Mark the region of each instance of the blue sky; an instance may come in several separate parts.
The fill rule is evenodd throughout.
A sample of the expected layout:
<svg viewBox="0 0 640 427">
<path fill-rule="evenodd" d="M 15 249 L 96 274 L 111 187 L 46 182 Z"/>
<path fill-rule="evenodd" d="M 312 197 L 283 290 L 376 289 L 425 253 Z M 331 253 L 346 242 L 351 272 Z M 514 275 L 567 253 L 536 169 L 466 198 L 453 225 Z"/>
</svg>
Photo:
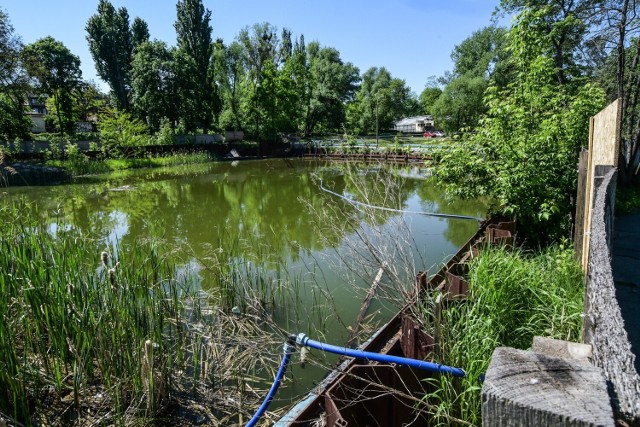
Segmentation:
<svg viewBox="0 0 640 427">
<path fill-rule="evenodd" d="M 323 45 L 336 48 L 344 61 L 352 62 L 363 72 L 371 66 L 384 66 L 396 77 L 404 79 L 416 94 L 420 93 L 431 76 L 439 76 L 452 68 L 450 56 L 452 49 L 475 31 L 490 24 L 492 13 L 500 0 L 313 0 L 204 0 L 205 7 L 212 11 L 213 38 L 221 38 L 227 43 L 233 40 L 241 29 L 258 22 L 269 22 L 281 30 L 284 26 L 292 30 L 294 37 L 304 34 L 306 42 L 317 41 Z M 98 78 L 88 49 L 84 27 L 90 16 L 96 13 L 98 0 L 4 0 L 0 5 L 8 14 L 17 34 L 28 44 L 49 35 L 62 42 L 82 60 L 83 78 L 94 80 L 106 90 L 107 86 Z M 111 0 L 115 7 L 126 7 L 132 20 L 138 15 L 148 23 L 151 37 L 175 45 L 174 23 L 176 14 L 176 0 Z"/>
</svg>

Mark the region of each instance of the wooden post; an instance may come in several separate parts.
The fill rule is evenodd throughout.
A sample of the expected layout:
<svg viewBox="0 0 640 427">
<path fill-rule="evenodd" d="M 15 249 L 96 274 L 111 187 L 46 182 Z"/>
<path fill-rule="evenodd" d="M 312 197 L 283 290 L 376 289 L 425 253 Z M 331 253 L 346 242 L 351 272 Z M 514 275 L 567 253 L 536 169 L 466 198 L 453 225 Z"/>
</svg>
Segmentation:
<svg viewBox="0 0 640 427">
<path fill-rule="evenodd" d="M 579 157 L 578 172 L 578 183 L 576 197 L 576 211 L 574 221 L 574 245 L 575 259 L 582 261 L 582 253 L 584 234 L 585 208 L 587 178 L 588 156 L 588 150 L 582 150 Z"/>
<path fill-rule="evenodd" d="M 494 352 L 482 389 L 482 423 L 483 427 L 506 426 L 514 427 L 523 426 L 615 426 L 613 412 L 607 390 L 607 384 L 601 370 L 588 363 L 500 346 Z"/>
</svg>

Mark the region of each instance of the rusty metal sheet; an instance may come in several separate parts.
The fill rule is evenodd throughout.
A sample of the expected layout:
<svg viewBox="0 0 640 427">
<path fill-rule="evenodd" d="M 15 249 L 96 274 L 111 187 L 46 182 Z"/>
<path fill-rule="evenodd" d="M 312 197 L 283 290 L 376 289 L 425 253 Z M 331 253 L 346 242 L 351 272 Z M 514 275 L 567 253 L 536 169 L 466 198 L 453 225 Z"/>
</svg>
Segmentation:
<svg viewBox="0 0 640 427">
<path fill-rule="evenodd" d="M 446 278 L 445 287 L 442 292 L 445 293 L 447 299 L 453 299 L 458 300 L 467 298 L 469 294 L 469 286 L 468 282 L 464 277 L 454 274 L 450 271 L 446 271 Z"/>
<path fill-rule="evenodd" d="M 330 402 L 326 400 L 327 395 L 342 418 L 335 418 L 333 426 L 341 427 L 366 425 L 366 411 L 373 410 L 368 406 L 360 406 L 362 399 L 357 402 L 356 396 L 362 397 L 362 393 L 350 395 L 353 400 L 348 403 L 347 392 L 350 386 L 352 392 L 357 391 L 358 384 L 353 382 L 353 376 L 347 374 L 364 370 L 388 387 L 395 387 L 399 384 L 407 391 L 403 393 L 417 397 L 418 401 L 410 398 L 411 406 L 404 402 L 385 401 L 383 396 L 391 396 L 387 389 L 378 389 L 378 394 L 374 394 L 374 389 L 369 388 L 367 392 L 374 407 L 380 406 L 386 408 L 383 415 L 397 410 L 399 418 L 385 424 L 384 417 L 369 424 L 376 425 L 402 425 L 402 417 L 411 416 L 406 422 L 410 425 L 428 425 L 427 415 L 423 414 L 415 419 L 411 411 L 422 396 L 426 395 L 424 377 L 431 374 L 423 373 L 416 375 L 411 368 L 382 365 L 359 365 L 356 359 L 342 363 L 339 368 L 327 377 L 308 398 L 304 407 L 296 407 L 296 415 L 286 416 L 287 422 L 283 424 L 277 423 L 276 426 L 289 425 L 308 425 L 310 418 L 322 412 Z M 515 223 L 502 221 L 499 225 L 494 218 L 482 222 L 479 231 L 430 279 L 426 273 L 416 276 L 416 299 L 423 292 L 432 289 L 443 288 L 447 282 L 447 273 L 465 279 L 454 273 L 467 273 L 455 265 L 471 252 L 476 256 L 486 238 L 488 227 L 499 230 L 498 235 L 513 237 Z M 405 327 L 409 329 L 413 326 L 404 322 L 404 316 L 410 311 L 414 303 L 409 303 L 401 310 L 368 341 L 359 348 L 364 350 L 399 355 L 404 352 L 412 351 L 410 340 L 415 338 L 406 339 L 403 333 Z M 431 341 L 422 338 L 417 339 L 416 359 L 425 341 L 427 350 Z M 397 373 L 407 369 L 412 374 L 405 373 L 384 377 L 384 370 Z M 464 286 L 461 282 L 452 289 L 456 292 L 464 292 Z M 359 408 L 362 412 L 357 411 L 349 408 Z M 505 231 L 510 233 L 503 235 Z"/>
<path fill-rule="evenodd" d="M 400 338 L 402 351 L 405 357 L 421 360 L 425 360 L 428 356 L 434 352 L 435 346 L 435 341 L 433 337 L 421 330 L 420 325 L 411 317 L 405 314 L 402 320 L 402 334 Z"/>
<path fill-rule="evenodd" d="M 341 382 L 335 384 L 326 392 L 325 405 L 333 405 L 336 423 L 332 424 L 332 419 L 327 411 L 327 427 L 354 427 L 366 425 L 385 425 L 422 426 L 427 424 L 429 420 L 428 412 L 419 406 L 420 398 L 427 394 L 427 387 L 424 381 L 430 374 L 404 367 L 384 365 L 354 365 L 348 371 Z"/>
</svg>

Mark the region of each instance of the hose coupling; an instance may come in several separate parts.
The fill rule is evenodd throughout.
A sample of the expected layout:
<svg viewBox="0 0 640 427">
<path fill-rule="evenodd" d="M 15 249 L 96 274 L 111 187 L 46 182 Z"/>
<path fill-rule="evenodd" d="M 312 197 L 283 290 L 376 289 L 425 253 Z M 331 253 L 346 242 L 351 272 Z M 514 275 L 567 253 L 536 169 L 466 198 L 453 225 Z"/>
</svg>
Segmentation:
<svg viewBox="0 0 640 427">
<path fill-rule="evenodd" d="M 296 344 L 300 346 L 306 346 L 309 339 L 309 338 L 306 334 L 302 333 L 299 333 L 296 337 Z"/>
</svg>

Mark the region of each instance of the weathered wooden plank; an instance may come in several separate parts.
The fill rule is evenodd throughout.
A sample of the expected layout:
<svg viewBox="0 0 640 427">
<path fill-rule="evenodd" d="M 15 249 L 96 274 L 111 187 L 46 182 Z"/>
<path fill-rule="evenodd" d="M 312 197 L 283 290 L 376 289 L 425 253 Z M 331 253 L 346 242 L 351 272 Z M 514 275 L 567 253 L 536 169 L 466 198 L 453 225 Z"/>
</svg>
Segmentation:
<svg viewBox="0 0 640 427">
<path fill-rule="evenodd" d="M 567 360 L 557 357 L 505 347 L 499 347 L 494 352 L 482 389 L 482 425 L 486 427 L 499 426 L 614 426 L 613 413 L 607 392 L 606 382 L 601 370 L 589 364 Z"/>
<path fill-rule="evenodd" d="M 595 167 L 599 165 L 604 166 L 604 165 L 617 166 L 620 143 L 619 135 L 619 128 L 621 121 L 621 100 L 617 99 L 591 119 L 590 124 L 589 156 L 588 165 L 588 171 L 585 204 L 585 211 L 583 229 L 582 262 L 583 269 L 586 269 L 588 262 L 590 237 L 588 231 L 591 226 L 591 212 L 594 201 L 594 183 Z"/>
<path fill-rule="evenodd" d="M 582 251 L 584 243 L 584 229 L 585 217 L 586 195 L 588 164 L 588 159 L 589 153 L 586 149 L 580 152 L 578 168 L 578 182 L 576 196 L 576 210 L 574 222 L 574 240 L 575 260 L 582 261 Z"/>
</svg>

